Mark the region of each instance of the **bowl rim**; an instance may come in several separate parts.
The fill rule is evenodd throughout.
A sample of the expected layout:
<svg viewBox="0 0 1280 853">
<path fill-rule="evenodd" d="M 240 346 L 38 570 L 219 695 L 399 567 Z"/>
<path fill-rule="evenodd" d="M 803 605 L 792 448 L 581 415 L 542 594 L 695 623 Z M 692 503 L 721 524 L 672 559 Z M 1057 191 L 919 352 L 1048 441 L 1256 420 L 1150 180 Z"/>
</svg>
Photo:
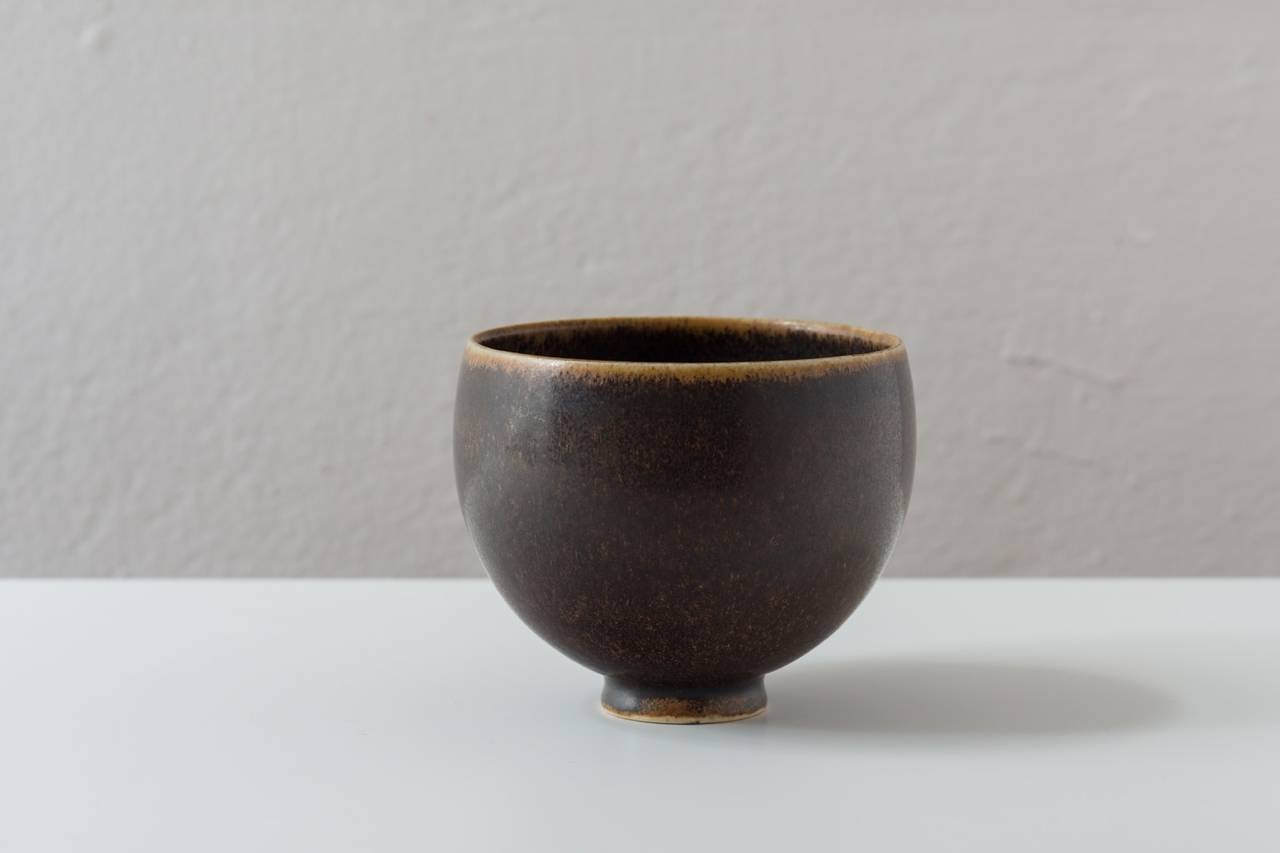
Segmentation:
<svg viewBox="0 0 1280 853">
<path fill-rule="evenodd" d="M 899 336 L 853 325 L 809 320 L 691 315 L 642 315 L 638 316 L 598 316 L 528 322 L 492 327 L 472 334 L 467 340 L 465 358 L 467 363 L 531 370 L 557 370 L 589 375 L 671 376 L 688 379 L 709 378 L 742 378 L 761 375 L 814 375 L 839 370 L 855 369 L 905 358 L 905 345 Z M 649 362 L 577 358 L 516 352 L 489 346 L 488 341 L 505 334 L 556 331 L 568 328 L 601 327 L 627 324 L 685 329 L 712 328 L 746 330 L 798 331 L 846 337 L 875 348 L 862 353 L 798 359 L 696 362 Z"/>
</svg>

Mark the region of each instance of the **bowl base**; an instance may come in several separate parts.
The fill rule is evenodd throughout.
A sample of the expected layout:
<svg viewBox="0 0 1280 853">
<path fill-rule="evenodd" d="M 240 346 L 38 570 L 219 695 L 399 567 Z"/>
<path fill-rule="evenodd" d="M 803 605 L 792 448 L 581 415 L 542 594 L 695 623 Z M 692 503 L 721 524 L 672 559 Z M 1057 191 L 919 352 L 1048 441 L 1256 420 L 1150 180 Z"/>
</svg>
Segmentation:
<svg viewBox="0 0 1280 853">
<path fill-rule="evenodd" d="M 610 716 L 632 721 L 665 724 L 704 724 L 729 722 L 752 718 L 765 711 L 767 700 L 762 677 L 732 684 L 707 687 L 670 687 L 641 685 L 606 677 L 600 707 Z"/>
</svg>

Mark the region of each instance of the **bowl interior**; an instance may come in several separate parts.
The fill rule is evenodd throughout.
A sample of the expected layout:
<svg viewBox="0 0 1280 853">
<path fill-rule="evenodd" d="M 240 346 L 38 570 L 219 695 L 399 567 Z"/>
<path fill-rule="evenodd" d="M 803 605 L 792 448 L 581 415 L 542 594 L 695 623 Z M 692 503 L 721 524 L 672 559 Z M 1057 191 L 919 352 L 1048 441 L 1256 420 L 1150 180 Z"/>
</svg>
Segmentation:
<svg viewBox="0 0 1280 853">
<path fill-rule="evenodd" d="M 863 355 L 897 346 L 898 340 L 892 336 L 847 326 L 784 321 L 662 317 L 656 318 L 598 319 L 555 321 L 494 329 L 475 336 L 475 342 L 487 348 L 524 355 L 577 360 L 652 363 L 734 363 L 803 360 Z"/>
</svg>

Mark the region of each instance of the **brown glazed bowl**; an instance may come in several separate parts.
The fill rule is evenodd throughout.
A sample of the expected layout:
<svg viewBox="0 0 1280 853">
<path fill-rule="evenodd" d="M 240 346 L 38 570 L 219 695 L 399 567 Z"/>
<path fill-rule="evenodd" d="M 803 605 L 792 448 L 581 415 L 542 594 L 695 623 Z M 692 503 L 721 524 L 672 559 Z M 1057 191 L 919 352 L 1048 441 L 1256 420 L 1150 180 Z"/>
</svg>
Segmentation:
<svg viewBox="0 0 1280 853">
<path fill-rule="evenodd" d="M 565 320 L 505 327 L 476 334 L 466 344 L 456 403 L 454 446 L 457 483 L 463 514 L 482 561 L 504 599 L 535 632 L 570 658 L 605 676 L 602 707 L 615 716 L 651 722 L 717 722 L 752 717 L 765 707 L 763 676 L 810 651 L 841 625 L 870 590 L 892 548 L 907 509 L 914 467 L 915 431 L 912 386 L 905 347 L 895 336 L 842 325 L 766 320 L 670 317 Z"/>
</svg>

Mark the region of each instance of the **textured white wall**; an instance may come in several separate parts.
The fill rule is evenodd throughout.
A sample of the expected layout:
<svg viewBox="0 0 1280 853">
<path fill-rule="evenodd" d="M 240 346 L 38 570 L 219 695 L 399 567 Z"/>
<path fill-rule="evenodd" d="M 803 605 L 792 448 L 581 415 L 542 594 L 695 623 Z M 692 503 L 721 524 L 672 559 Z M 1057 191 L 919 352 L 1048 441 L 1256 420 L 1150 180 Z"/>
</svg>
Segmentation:
<svg viewBox="0 0 1280 853">
<path fill-rule="evenodd" d="M 1280 7 L 1270 3 L 1078 2 L 458 2 L 0 2 L 0 461 L 0 574 L 458 575 L 479 572 L 455 507 L 449 446 L 453 379 L 464 334 L 503 322 L 600 313 L 707 313 L 832 319 L 887 329 L 908 340 L 916 378 L 921 439 L 915 504 L 890 571 L 899 574 L 1270 574 L 1280 551 L 1280 116 Z"/>
</svg>

